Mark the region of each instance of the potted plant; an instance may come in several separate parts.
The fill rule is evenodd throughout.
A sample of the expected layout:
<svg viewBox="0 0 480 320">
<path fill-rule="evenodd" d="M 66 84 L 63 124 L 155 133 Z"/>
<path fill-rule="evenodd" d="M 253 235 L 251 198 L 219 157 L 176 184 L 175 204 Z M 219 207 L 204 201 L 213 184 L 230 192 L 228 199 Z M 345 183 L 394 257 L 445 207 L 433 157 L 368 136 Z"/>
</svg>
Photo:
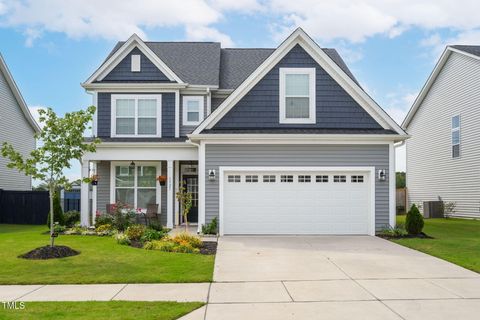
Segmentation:
<svg viewBox="0 0 480 320">
<path fill-rule="evenodd" d="M 94 186 L 98 185 L 98 175 L 95 174 L 91 176 L 90 181 L 91 179 L 91 184 Z"/>
<path fill-rule="evenodd" d="M 165 186 L 167 179 L 167 177 L 162 175 L 163 176 L 158 176 L 157 179 L 159 182 L 160 186 Z"/>
</svg>

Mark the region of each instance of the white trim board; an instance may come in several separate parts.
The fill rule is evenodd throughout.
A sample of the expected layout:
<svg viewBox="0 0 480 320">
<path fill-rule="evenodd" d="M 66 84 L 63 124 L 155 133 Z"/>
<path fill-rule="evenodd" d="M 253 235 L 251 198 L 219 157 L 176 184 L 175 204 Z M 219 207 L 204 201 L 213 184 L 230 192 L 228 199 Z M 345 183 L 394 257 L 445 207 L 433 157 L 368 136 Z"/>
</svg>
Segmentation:
<svg viewBox="0 0 480 320">
<path fill-rule="evenodd" d="M 183 83 L 183 81 L 160 59 L 144 42 L 137 34 L 133 34 L 125 43 L 92 74 L 82 85 L 86 85 L 91 84 L 95 81 L 100 81 L 107 75 L 136 47 L 171 81 L 174 81 L 178 83 Z"/>
<path fill-rule="evenodd" d="M 199 134 L 205 129 L 211 129 L 226 114 L 281 60 L 296 44 L 300 45 L 331 77 L 361 106 L 385 129 L 392 129 L 400 135 L 406 135 L 405 131 L 357 84 L 301 29 L 299 27 L 237 88 L 209 117 L 196 128 L 193 134 Z"/>
<path fill-rule="evenodd" d="M 418 109 L 427 95 L 430 89 L 436 80 L 436 79 L 442 70 L 445 64 L 452 53 L 458 53 L 480 61 L 480 57 L 449 46 L 447 46 L 440 57 L 435 66 L 421 90 L 407 114 L 404 120 L 401 125 L 403 128 L 407 129 Z"/>
<path fill-rule="evenodd" d="M 370 197 L 369 202 L 370 206 L 369 225 L 369 235 L 375 235 L 375 183 L 376 179 L 375 172 L 375 167 L 300 167 L 252 167 L 244 166 L 238 167 L 220 166 L 219 170 L 219 231 L 222 237 L 224 234 L 224 227 L 223 223 L 224 219 L 224 177 L 226 172 L 252 172 L 256 171 L 261 172 L 269 172 L 267 171 L 276 172 L 282 171 L 289 172 L 308 172 L 312 171 L 333 172 L 364 172 L 369 174 L 370 190 Z"/>
</svg>

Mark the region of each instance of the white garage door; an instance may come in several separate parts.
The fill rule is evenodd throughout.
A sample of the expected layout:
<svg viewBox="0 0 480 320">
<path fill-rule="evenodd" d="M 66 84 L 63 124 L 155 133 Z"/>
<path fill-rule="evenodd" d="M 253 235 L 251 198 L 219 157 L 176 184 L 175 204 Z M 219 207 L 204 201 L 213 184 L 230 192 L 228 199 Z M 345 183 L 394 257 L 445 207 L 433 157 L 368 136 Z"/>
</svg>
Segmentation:
<svg viewBox="0 0 480 320">
<path fill-rule="evenodd" d="M 223 185 L 221 213 L 223 220 L 223 234 L 370 234 L 372 213 L 370 205 L 371 188 L 369 172 L 341 171 L 320 171 L 225 171 L 223 175 Z"/>
</svg>

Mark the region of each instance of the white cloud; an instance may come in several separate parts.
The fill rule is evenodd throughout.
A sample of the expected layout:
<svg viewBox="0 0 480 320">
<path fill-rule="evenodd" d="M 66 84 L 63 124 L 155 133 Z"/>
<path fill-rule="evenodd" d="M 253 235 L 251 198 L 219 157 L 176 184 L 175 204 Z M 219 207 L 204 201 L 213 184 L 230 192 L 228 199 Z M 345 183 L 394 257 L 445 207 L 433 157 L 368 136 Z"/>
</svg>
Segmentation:
<svg viewBox="0 0 480 320">
<path fill-rule="evenodd" d="M 57 32 L 66 34 L 70 38 L 76 39 L 88 37 L 119 40 L 128 38 L 133 32 L 144 38 L 147 38 L 147 30 L 164 27 L 183 27 L 191 33 L 192 28 L 196 29 L 195 35 L 198 39 L 203 30 L 206 34 L 202 36 L 216 41 L 228 37 L 211 26 L 223 18 L 222 11 L 217 9 L 204 0 L 161 1 L 147 0 L 130 1 L 126 0 L 91 0 L 75 1 L 53 0 L 5 0 L 0 2 L 3 13 L 0 17 L 0 26 L 20 28 L 25 33 L 27 45 L 31 45 L 40 35 L 46 32 Z"/>
<path fill-rule="evenodd" d="M 400 88 L 398 92 L 392 93 L 386 95 L 387 101 L 386 105 L 389 106 L 384 110 L 399 124 L 401 124 L 417 96 L 417 92 L 412 92 L 400 93 L 405 90 L 403 90 Z"/>
<path fill-rule="evenodd" d="M 39 110 L 41 109 L 45 110 L 48 108 L 41 106 L 28 106 L 29 110 L 35 120 L 39 126 L 43 126 L 42 125 L 39 120 L 40 115 L 39 114 Z"/>
<path fill-rule="evenodd" d="M 220 41 L 223 47 L 230 47 L 234 46 L 234 42 L 229 36 L 222 33 L 215 29 L 210 27 L 200 26 L 188 26 L 186 29 L 186 35 L 188 40 L 199 41 Z"/>
<path fill-rule="evenodd" d="M 256 11 L 261 11 L 265 8 L 256 0 L 211 0 L 210 2 L 212 6 L 220 10 L 231 11 L 243 12 L 252 13 Z"/>
</svg>

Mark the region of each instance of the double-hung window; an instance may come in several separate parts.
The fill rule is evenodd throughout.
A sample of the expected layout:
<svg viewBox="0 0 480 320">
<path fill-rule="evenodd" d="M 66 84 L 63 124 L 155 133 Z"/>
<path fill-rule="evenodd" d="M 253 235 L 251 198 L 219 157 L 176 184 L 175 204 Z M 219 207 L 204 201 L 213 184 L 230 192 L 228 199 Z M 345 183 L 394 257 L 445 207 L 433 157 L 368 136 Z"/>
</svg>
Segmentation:
<svg viewBox="0 0 480 320">
<path fill-rule="evenodd" d="M 204 96 L 183 96 L 183 125 L 189 126 L 193 125 L 197 125 L 204 120 Z"/>
<path fill-rule="evenodd" d="M 135 136 L 150 137 L 161 137 L 161 95 L 120 95 L 112 95 L 111 101 L 112 113 L 111 133 L 112 137 L 120 136 L 123 137 Z"/>
<path fill-rule="evenodd" d="M 456 158 L 460 157 L 460 117 L 461 116 L 457 115 L 452 117 L 451 130 L 451 136 L 452 154 L 452 158 Z"/>
<path fill-rule="evenodd" d="M 113 202 L 119 202 L 130 205 L 134 208 L 146 209 L 148 204 L 153 204 L 157 203 L 157 178 L 159 171 L 158 165 L 154 164 L 141 164 L 134 166 L 129 165 L 128 163 L 122 164 L 112 164 L 112 172 L 114 178 L 112 182 L 113 192 Z"/>
<path fill-rule="evenodd" d="M 279 99 L 280 123 L 307 124 L 313 124 L 316 122 L 315 107 L 315 68 L 280 68 L 280 87 L 279 89 L 280 95 Z"/>
</svg>

